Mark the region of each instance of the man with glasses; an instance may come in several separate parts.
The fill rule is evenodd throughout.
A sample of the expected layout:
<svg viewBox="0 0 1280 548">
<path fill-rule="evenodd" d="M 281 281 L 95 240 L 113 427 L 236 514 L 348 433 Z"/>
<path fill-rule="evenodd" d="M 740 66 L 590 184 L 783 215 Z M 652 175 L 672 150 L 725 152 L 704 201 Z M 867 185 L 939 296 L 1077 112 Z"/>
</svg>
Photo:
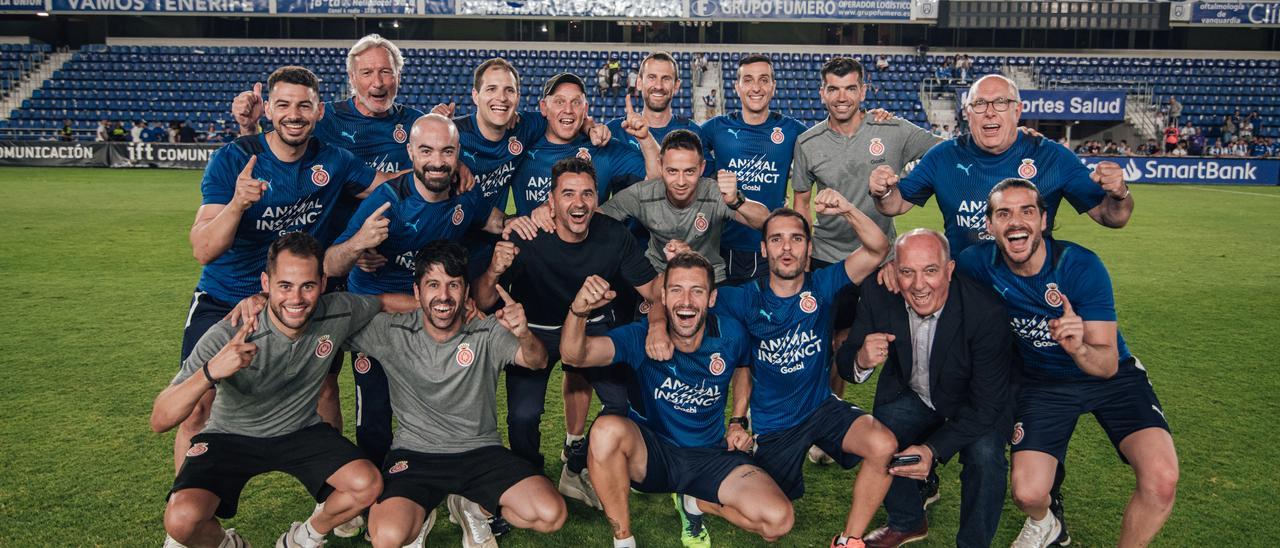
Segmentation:
<svg viewBox="0 0 1280 548">
<path fill-rule="evenodd" d="M 1117 163 L 1101 161 L 1091 173 L 1069 149 L 1047 138 L 1024 134 L 1017 129 L 1022 107 L 1017 85 L 1004 76 L 992 74 L 982 77 L 973 83 L 964 102 L 970 134 L 933 147 L 907 177 L 901 178 L 888 166 L 879 166 L 870 174 L 869 189 L 879 212 L 891 216 L 901 215 L 916 205 L 922 206 L 936 193 L 953 258 L 970 246 L 994 237 L 988 232 L 986 219 L 987 195 L 997 183 L 1007 178 L 1018 178 L 1033 181 L 1043 198 L 1047 221 L 1046 236 L 1050 236 L 1058 207 L 1064 197 L 1080 213 L 1086 213 L 1098 224 L 1111 228 L 1121 228 L 1127 224 L 1134 206 L 1122 169 Z M 1062 522 L 1062 502 L 1059 488 L 1064 471 L 1060 468 L 1053 490 L 1052 511 Z M 891 265 L 881 270 L 878 281 L 897 292 Z M 1058 544 L 1070 541 L 1064 524 Z"/>
</svg>

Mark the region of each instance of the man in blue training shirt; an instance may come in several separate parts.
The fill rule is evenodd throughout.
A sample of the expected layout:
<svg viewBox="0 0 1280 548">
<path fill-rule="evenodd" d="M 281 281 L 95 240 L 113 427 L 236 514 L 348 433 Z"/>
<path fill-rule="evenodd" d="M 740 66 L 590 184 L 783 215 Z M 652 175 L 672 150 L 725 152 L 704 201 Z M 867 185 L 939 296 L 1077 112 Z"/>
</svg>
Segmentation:
<svg viewBox="0 0 1280 548">
<path fill-rule="evenodd" d="M 738 61 L 738 75 L 734 88 L 742 105 L 741 112 L 724 114 L 706 121 L 702 126 L 707 163 L 705 174 L 709 177 L 721 171 L 729 171 L 735 174 L 740 189 L 746 197 L 764 204 L 770 211 L 783 206 L 797 137 L 807 129 L 802 122 L 769 109 L 776 87 L 771 58 L 761 55 L 746 55 Z M 725 228 L 721 249 L 727 268 L 726 285 L 735 285 L 768 275 L 767 263 L 760 251 L 761 234 L 746 226 L 729 225 Z"/>
<path fill-rule="evenodd" d="M 362 203 L 344 231 L 325 253 L 325 272 L 330 277 L 347 276 L 347 287 L 352 293 L 373 295 L 398 294 L 411 306 L 416 252 L 429 242 L 443 239 L 458 240 L 472 227 L 500 235 L 507 223 L 506 215 L 494 208 L 475 189 L 460 195 L 456 193 L 459 148 L 457 128 L 448 118 L 438 114 L 428 114 L 410 124 L 409 155 L 413 163 L 413 173 L 400 176 L 380 187 Z M 380 363 L 364 354 L 352 354 L 356 385 L 357 442 L 373 462 L 381 463 L 392 442 L 391 408 L 386 377 Z M 367 251 L 375 251 L 389 260 L 382 266 L 369 270 L 354 267 L 358 258 Z M 537 230 L 525 219 L 526 232 L 532 237 Z"/>
<path fill-rule="evenodd" d="M 659 143 L 673 130 L 684 129 L 700 134 L 700 127 L 688 117 L 675 115 L 672 105 L 681 88 L 678 66 L 675 59 L 668 53 L 660 51 L 652 53 L 640 62 L 638 86 L 642 103 L 641 113 L 652 137 Z M 629 117 L 624 116 L 610 121 L 606 124 L 613 135 L 639 151 L 639 142 L 625 130 L 623 125 Z"/>
<path fill-rule="evenodd" d="M 768 261 L 770 276 L 743 285 L 720 288 L 715 313 L 747 325 L 755 352 L 749 362 L 750 376 L 736 381 L 733 415 L 729 422 L 730 438 L 749 448 L 755 435 L 754 461 L 766 470 L 792 500 L 800 498 L 804 491 L 802 465 L 810 447 L 816 445 L 847 470 L 863 462 L 853 486 L 853 501 L 840 533 L 831 541 L 831 547 L 848 548 L 856 547 L 893 481 L 887 467 L 898 445 L 892 432 L 870 415 L 831 393 L 828 370 L 837 294 L 875 272 L 888 253 L 889 241 L 876 224 L 834 189 L 822 189 L 814 200 L 817 214 L 836 216 L 849 224 L 863 244 L 842 261 L 807 273 L 812 247 L 808 218 L 789 208 L 776 209 L 764 223 L 761 249 Z M 754 429 L 747 418 L 748 398 Z"/>
<path fill-rule="evenodd" d="M 792 505 L 771 478 L 752 462 L 748 454 L 727 445 L 723 417 L 731 378 L 746 379 L 746 369 L 737 368 L 749 360 L 749 341 L 744 327 L 735 320 L 709 312 L 716 299 L 714 267 L 702 256 L 686 252 L 675 256 L 667 263 L 661 299 L 668 315 L 667 330 L 676 350 L 670 359 L 658 361 L 646 357 L 645 341 L 649 328 L 647 319 L 612 329 L 607 336 L 586 336 L 586 321 L 593 311 L 616 297 L 608 282 L 598 276 L 588 277 L 571 304 L 562 328 L 561 350 L 564 361 L 588 367 L 624 362 L 634 369 L 644 408 L 631 407 L 629 418 L 615 415 L 598 417 L 592 428 L 588 471 L 612 528 L 615 548 L 637 546 L 630 525 L 628 486 L 649 493 L 688 493 L 695 513 L 710 512 L 771 542 L 788 533 L 794 521 Z M 702 545 L 710 546 L 703 529 Z"/>
<path fill-rule="evenodd" d="M 543 87 L 543 97 L 539 103 L 542 114 L 547 120 L 546 134 L 530 150 L 512 178 L 511 185 L 517 214 L 527 215 L 544 203 L 551 186 L 551 167 L 562 158 L 574 156 L 591 161 L 596 172 L 597 191 L 600 196 L 607 196 L 635 182 L 658 176 L 659 145 L 650 135 L 641 116 L 631 112 L 629 95 L 626 99 L 628 117 L 622 126 L 640 145 L 638 151 L 615 137 L 602 146 L 595 146 L 589 138 L 582 134 L 588 108 L 583 80 L 571 73 L 560 73 L 547 80 Z"/>
<path fill-rule="evenodd" d="M 991 285 L 1004 300 L 1023 363 L 1023 379 L 1017 398 L 1012 439 L 1012 493 L 1016 505 L 1029 516 L 1013 546 L 1017 548 L 1046 547 L 1058 538 L 1061 528 L 1059 518 L 1050 511 L 1050 493 L 1057 463 L 1063 459 L 1079 415 L 1092 412 L 1121 457 L 1133 467 L 1137 484 L 1123 517 L 1118 546 L 1148 546 L 1173 510 L 1179 465 L 1167 422 L 1142 363 L 1131 354 L 1119 331 L 1110 277 L 1100 259 L 1085 247 L 1048 237 L 1049 214 L 1035 184 L 1015 177 L 998 183 L 986 199 L 988 231 L 995 240 L 970 247 L 958 258 L 959 269 L 975 279 Z"/>
</svg>

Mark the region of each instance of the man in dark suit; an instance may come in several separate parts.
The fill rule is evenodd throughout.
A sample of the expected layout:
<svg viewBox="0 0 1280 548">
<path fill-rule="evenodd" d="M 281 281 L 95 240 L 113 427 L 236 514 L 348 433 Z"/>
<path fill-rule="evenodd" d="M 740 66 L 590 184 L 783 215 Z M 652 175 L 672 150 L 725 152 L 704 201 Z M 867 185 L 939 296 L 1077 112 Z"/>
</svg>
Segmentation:
<svg viewBox="0 0 1280 548">
<path fill-rule="evenodd" d="M 867 547 L 895 547 L 927 537 L 928 527 L 921 496 L 921 485 L 935 464 L 948 462 L 957 452 L 964 467 L 961 473 L 961 524 L 955 540 L 958 547 L 990 546 L 1003 508 L 1008 468 L 1005 446 L 1011 427 L 1010 378 L 1014 356 L 1007 313 L 996 293 L 972 280 L 955 273 L 946 237 L 936 231 L 917 229 L 901 235 L 895 242 L 896 263 L 892 274 L 897 280 L 902 294 L 892 293 L 879 284 L 865 284 L 852 330 L 837 357 L 839 372 L 846 380 L 862 383 L 883 363 L 874 401 L 874 415 L 896 435 L 901 449 L 895 457 L 918 455 L 919 463 L 890 468 L 895 477 L 885 501 L 888 524 L 863 538 Z"/>
</svg>

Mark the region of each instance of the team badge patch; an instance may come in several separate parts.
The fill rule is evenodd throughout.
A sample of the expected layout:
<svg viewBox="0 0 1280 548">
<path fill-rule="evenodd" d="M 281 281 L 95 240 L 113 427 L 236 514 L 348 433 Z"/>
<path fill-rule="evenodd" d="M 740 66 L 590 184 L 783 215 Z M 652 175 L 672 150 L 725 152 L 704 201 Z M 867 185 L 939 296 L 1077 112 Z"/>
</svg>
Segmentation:
<svg viewBox="0 0 1280 548">
<path fill-rule="evenodd" d="M 1022 422 L 1017 422 L 1014 426 L 1014 428 L 1011 439 L 1011 445 L 1017 445 L 1023 440 L 1024 436 L 1024 432 Z"/>
<path fill-rule="evenodd" d="M 360 374 L 365 374 L 369 372 L 371 368 L 371 360 L 363 353 L 358 353 L 357 357 L 353 363 L 353 367 L 356 372 Z"/>
<path fill-rule="evenodd" d="M 816 311 L 818 305 L 815 297 L 809 291 L 801 292 L 799 304 L 800 309 L 806 313 L 812 313 Z"/>
<path fill-rule="evenodd" d="M 191 446 L 186 453 L 186 457 L 196 457 L 206 453 L 208 450 L 208 443 L 204 442 L 199 442 L 201 443 L 196 443 Z"/>
<path fill-rule="evenodd" d="M 396 462 L 393 466 L 388 469 L 389 473 L 393 474 L 405 471 L 408 467 L 407 461 L 401 460 Z"/>
<path fill-rule="evenodd" d="M 326 186 L 330 180 L 330 175 L 325 169 L 323 165 L 314 165 L 312 167 L 311 182 L 317 186 L 322 187 Z"/>
<path fill-rule="evenodd" d="M 1023 158 L 1020 166 L 1018 167 L 1017 172 L 1020 177 L 1024 179 L 1032 179 L 1037 173 L 1037 169 L 1034 163 L 1034 160 L 1029 158 Z"/>
<path fill-rule="evenodd" d="M 475 353 L 470 347 L 470 343 L 461 343 L 457 348 L 455 359 L 457 364 L 461 367 L 469 367 L 473 362 L 475 358 Z"/>
<path fill-rule="evenodd" d="M 393 134 L 393 139 L 398 143 L 404 144 L 407 141 L 408 135 L 402 124 L 397 124 L 394 129 Z"/>
<path fill-rule="evenodd" d="M 1048 283 L 1046 286 L 1046 290 L 1044 296 L 1045 302 L 1052 307 L 1061 307 L 1064 301 L 1063 294 L 1060 292 L 1056 283 Z"/>
<path fill-rule="evenodd" d="M 592 157 L 589 151 L 586 147 L 579 147 L 579 148 L 576 154 L 576 157 L 587 161 L 591 161 Z"/>
<path fill-rule="evenodd" d="M 696 216 L 694 222 L 694 228 L 699 232 L 705 232 L 709 227 L 709 221 L 703 213 L 699 212 Z"/>
<path fill-rule="evenodd" d="M 508 152 L 513 155 L 520 155 L 523 151 L 523 144 L 519 141 L 517 137 L 513 136 L 509 138 L 508 145 Z"/>
<path fill-rule="evenodd" d="M 720 353 L 713 353 L 710 358 L 709 369 L 712 375 L 721 375 L 725 370 L 725 362 Z"/>
<path fill-rule="evenodd" d="M 648 314 L 652 307 L 649 301 L 645 300 L 640 303 L 639 308 L 639 312 L 642 314 Z"/>
<path fill-rule="evenodd" d="M 869 153 L 874 156 L 882 156 L 885 151 L 885 147 L 881 139 L 882 138 L 874 138 L 870 140 L 869 149 Z"/>
<path fill-rule="evenodd" d="M 461 204 L 457 204 L 452 214 L 451 221 L 453 225 L 458 226 L 462 224 L 465 215 Z"/>
<path fill-rule="evenodd" d="M 781 144 L 785 141 L 785 136 L 780 127 L 774 127 L 770 135 L 770 140 L 775 144 Z"/>
<path fill-rule="evenodd" d="M 315 356 L 322 359 L 328 357 L 332 352 L 334 348 L 334 344 L 329 335 L 325 335 L 320 338 L 317 344 L 315 351 Z"/>
</svg>

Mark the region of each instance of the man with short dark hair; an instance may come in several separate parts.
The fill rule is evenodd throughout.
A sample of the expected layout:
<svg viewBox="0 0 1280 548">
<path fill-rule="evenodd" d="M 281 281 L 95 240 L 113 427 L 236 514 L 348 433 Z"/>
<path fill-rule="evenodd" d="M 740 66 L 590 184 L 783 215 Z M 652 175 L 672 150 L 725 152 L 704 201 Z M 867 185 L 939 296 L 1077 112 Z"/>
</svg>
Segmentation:
<svg viewBox="0 0 1280 548">
<path fill-rule="evenodd" d="M 172 488 L 164 518 L 165 529 L 173 542 L 192 547 L 248 546 L 233 530 L 223 530 L 217 520 L 235 516 L 241 491 L 250 478 L 272 471 L 283 471 L 298 479 L 322 507 L 305 522 L 294 522 L 276 545 L 291 548 L 319 547 L 330 530 L 354 517 L 374 502 L 382 487 L 376 468 L 343 434 L 321 420 L 316 408 L 331 356 L 351 334 L 363 328 L 381 308 L 378 300 L 341 293 L 325 294 L 320 242 L 306 232 L 293 232 L 271 242 L 259 284 L 269 302 L 253 321 L 247 321 L 237 331 L 227 319 L 212 326 L 200 339 L 169 386 L 156 398 L 151 418 L 152 430 L 163 433 L 185 420 L 205 397 L 219 387 L 206 423 L 194 438 Z"/>
<path fill-rule="evenodd" d="M 659 143 L 663 140 L 668 133 L 677 129 L 685 129 L 699 133 L 700 127 L 689 118 L 674 114 L 673 105 L 681 90 L 682 85 L 676 60 L 668 52 L 658 51 L 647 56 L 640 63 L 637 87 L 642 104 L 641 114 L 652 137 Z M 607 125 L 613 135 L 638 149 L 639 144 L 634 136 L 627 132 L 623 126 L 631 113 L 627 115 L 610 121 Z"/>
</svg>

